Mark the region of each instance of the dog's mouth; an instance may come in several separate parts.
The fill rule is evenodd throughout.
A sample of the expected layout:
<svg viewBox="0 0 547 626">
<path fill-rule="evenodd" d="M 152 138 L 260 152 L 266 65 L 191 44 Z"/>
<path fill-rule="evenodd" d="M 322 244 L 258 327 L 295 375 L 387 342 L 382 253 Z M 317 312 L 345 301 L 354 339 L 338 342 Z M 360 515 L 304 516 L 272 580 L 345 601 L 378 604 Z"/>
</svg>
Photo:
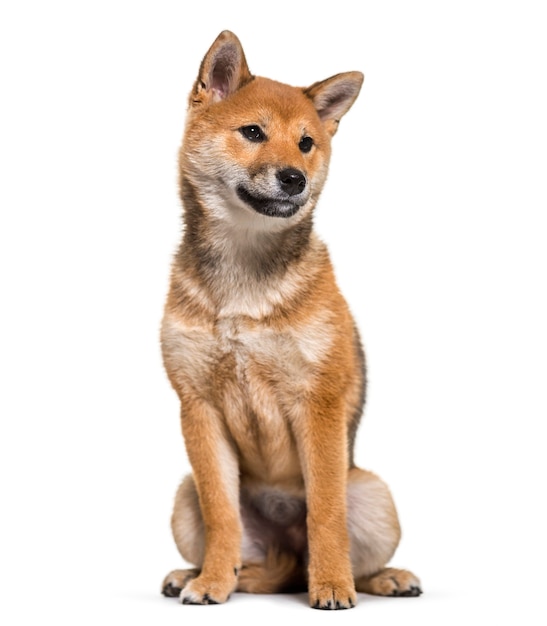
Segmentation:
<svg viewBox="0 0 547 626">
<path fill-rule="evenodd" d="M 260 214 L 272 217 L 276 217 L 289 218 L 296 214 L 302 206 L 288 199 L 282 199 L 256 196 L 252 194 L 244 187 L 240 185 L 236 188 L 238 197 Z"/>
</svg>

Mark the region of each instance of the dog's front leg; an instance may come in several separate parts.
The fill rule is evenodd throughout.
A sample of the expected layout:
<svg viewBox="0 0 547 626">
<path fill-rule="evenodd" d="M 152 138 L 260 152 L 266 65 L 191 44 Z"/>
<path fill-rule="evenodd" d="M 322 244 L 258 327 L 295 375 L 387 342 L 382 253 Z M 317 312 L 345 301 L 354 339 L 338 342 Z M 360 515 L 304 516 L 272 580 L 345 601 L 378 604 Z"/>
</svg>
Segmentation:
<svg viewBox="0 0 547 626">
<path fill-rule="evenodd" d="M 238 465 L 235 452 L 228 442 L 222 422 L 216 410 L 202 400 L 182 398 L 181 423 L 189 459 L 192 466 L 205 531 L 205 551 L 200 575 L 187 583 L 180 593 L 181 602 L 187 604 L 211 604 L 225 602 L 236 586 L 241 563 L 241 524 L 239 514 L 239 502 Z"/>
<path fill-rule="evenodd" d="M 306 409 L 297 427 L 300 455 L 305 479 L 308 514 L 307 518 L 309 551 L 308 584 L 310 605 L 314 608 L 325 609 L 342 609 L 352 607 L 357 603 L 349 553 L 349 541 L 346 519 L 346 496 L 348 465 L 347 430 L 343 406 L 340 401 L 319 399 Z"/>
</svg>

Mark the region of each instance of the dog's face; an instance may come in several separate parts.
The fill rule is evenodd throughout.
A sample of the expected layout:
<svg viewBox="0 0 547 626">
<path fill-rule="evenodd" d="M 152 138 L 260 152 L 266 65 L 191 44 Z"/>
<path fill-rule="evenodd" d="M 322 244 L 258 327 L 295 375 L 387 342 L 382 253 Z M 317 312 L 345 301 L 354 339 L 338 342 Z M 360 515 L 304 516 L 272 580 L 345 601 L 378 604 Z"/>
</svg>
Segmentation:
<svg viewBox="0 0 547 626">
<path fill-rule="evenodd" d="M 268 228 L 272 227 L 272 218 L 280 228 L 301 219 L 313 209 L 326 179 L 330 153 L 330 142 L 341 116 L 348 110 L 358 94 L 363 78 L 357 71 L 339 75 L 305 89 L 290 86 L 250 74 L 239 42 L 232 33 L 222 33 L 204 58 L 199 75 L 190 98 L 190 107 L 180 161 L 182 177 L 188 177 L 205 201 L 204 205 L 221 219 L 248 223 L 264 224 L 264 217 L 268 218 Z"/>
<path fill-rule="evenodd" d="M 202 114 L 194 117 L 188 127 L 186 138 L 186 153 L 191 155 L 191 168 L 201 180 L 201 186 L 212 184 L 219 189 L 233 212 L 239 210 L 276 218 L 292 218 L 298 211 L 307 212 L 315 202 L 325 180 L 330 153 L 330 139 L 311 101 L 301 90 L 263 78 L 256 78 L 227 98 L 213 104 Z"/>
</svg>

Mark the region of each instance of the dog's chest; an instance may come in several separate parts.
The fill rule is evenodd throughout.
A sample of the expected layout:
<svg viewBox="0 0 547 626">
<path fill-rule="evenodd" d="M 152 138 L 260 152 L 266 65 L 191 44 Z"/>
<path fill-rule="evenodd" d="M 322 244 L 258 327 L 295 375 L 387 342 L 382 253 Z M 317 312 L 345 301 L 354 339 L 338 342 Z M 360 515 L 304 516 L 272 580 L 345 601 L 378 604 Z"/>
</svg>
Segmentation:
<svg viewBox="0 0 547 626">
<path fill-rule="evenodd" d="M 291 426 L 292 417 L 291 413 L 304 389 L 312 383 L 313 369 L 301 350 L 298 340 L 290 330 L 280 333 L 264 327 L 252 327 L 231 318 L 219 322 L 215 330 L 218 338 L 219 362 L 218 378 L 225 423 L 238 449 L 242 473 L 258 477 L 267 482 L 283 482 L 300 473 L 297 453 Z"/>
<path fill-rule="evenodd" d="M 173 315 L 165 315 L 162 328 L 162 346 L 165 363 L 170 376 L 183 386 L 190 384 L 203 398 L 220 396 L 227 385 L 236 384 L 243 395 L 252 393 L 252 387 L 260 382 L 278 397 L 282 394 L 294 395 L 312 382 L 317 366 L 327 358 L 334 339 L 333 327 L 328 323 L 328 314 L 319 312 L 311 319 L 294 326 L 286 324 L 280 329 L 240 316 L 226 316 L 207 326 L 186 323 L 183 319 Z"/>
<path fill-rule="evenodd" d="M 330 335 L 320 316 L 296 328 L 288 326 L 281 330 L 242 317 L 227 317 L 217 320 L 213 327 L 187 327 L 180 320 L 166 318 L 163 329 L 163 348 L 167 368 L 179 387 L 193 390 L 221 411 L 224 422 L 239 450 L 243 469 L 255 474 L 263 473 L 263 478 L 269 480 L 282 480 L 298 473 L 298 462 L 291 424 L 301 399 L 314 384 L 318 363 L 326 357 L 331 342 Z"/>
<path fill-rule="evenodd" d="M 272 441 L 280 438 L 290 422 L 287 407 L 292 407 L 298 397 L 313 381 L 313 367 L 303 351 L 297 336 L 291 329 L 277 331 L 261 325 L 251 324 L 231 318 L 219 320 L 215 327 L 211 379 L 218 402 L 222 406 L 228 427 L 234 436 L 250 436 L 263 441 Z"/>
<path fill-rule="evenodd" d="M 288 380 L 305 380 L 309 372 L 309 364 L 303 353 L 297 334 L 290 327 L 283 331 L 274 330 L 266 326 L 247 322 L 234 318 L 226 318 L 218 321 L 214 330 L 215 350 L 219 364 L 227 360 L 233 367 L 233 377 L 242 388 L 246 388 L 250 381 L 265 378 L 271 383 L 272 390 L 282 391 Z"/>
</svg>

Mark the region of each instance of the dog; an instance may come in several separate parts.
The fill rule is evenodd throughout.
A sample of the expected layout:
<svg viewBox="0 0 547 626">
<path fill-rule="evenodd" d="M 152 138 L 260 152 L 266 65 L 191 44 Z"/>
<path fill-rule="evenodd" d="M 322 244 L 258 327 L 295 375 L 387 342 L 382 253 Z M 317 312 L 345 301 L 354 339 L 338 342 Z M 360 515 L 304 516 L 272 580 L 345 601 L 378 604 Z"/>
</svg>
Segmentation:
<svg viewBox="0 0 547 626">
<path fill-rule="evenodd" d="M 365 398 L 365 359 L 355 322 L 337 286 L 326 246 L 313 231 L 313 212 L 327 176 L 332 140 L 341 119 L 357 99 L 364 77 L 359 71 L 341 73 L 302 89 L 251 74 L 240 41 L 232 32 L 223 30 L 206 53 L 189 97 L 185 132 L 179 156 L 180 193 L 184 211 L 183 240 L 173 262 L 170 287 L 161 328 L 162 354 L 167 375 L 181 403 L 181 427 L 192 474 L 183 479 L 176 495 L 171 524 L 175 543 L 184 560 L 196 568 L 172 571 L 163 581 L 162 593 L 186 604 L 224 603 L 232 592 L 272 593 L 308 590 L 311 608 L 342 609 L 356 606 L 356 592 L 393 596 L 418 596 L 421 592 L 420 580 L 409 571 L 386 567 L 400 540 L 400 528 L 394 503 L 386 485 L 375 475 L 354 465 L 353 443 Z"/>
</svg>

